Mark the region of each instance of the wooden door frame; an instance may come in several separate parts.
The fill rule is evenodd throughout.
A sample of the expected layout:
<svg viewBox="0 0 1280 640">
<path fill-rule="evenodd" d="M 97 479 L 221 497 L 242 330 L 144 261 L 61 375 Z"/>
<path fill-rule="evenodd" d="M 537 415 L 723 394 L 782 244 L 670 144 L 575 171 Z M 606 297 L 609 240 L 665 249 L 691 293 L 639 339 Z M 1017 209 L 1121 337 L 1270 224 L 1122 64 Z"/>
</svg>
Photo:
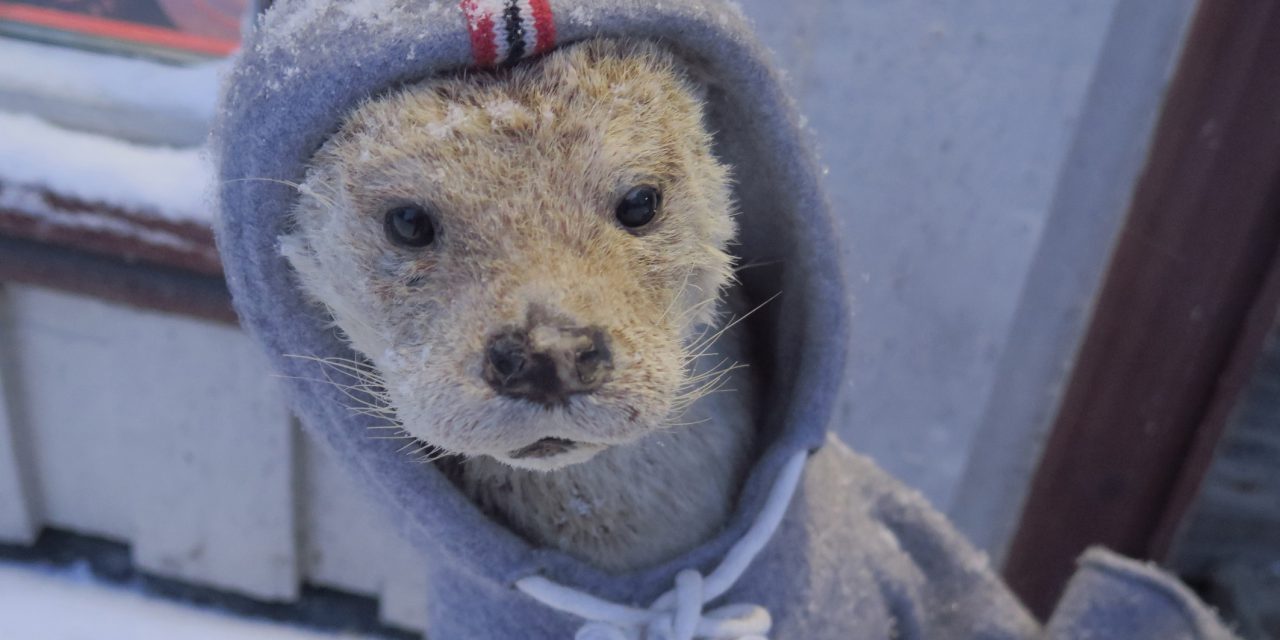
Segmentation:
<svg viewBox="0 0 1280 640">
<path fill-rule="evenodd" d="M 1005 578 L 1034 612 L 1043 615 L 1052 608 L 1079 555 L 1089 546 L 1102 544 L 1130 556 L 1161 559 L 1207 467 L 1215 444 L 1272 322 L 1280 295 L 1280 80 L 1274 73 L 1274 60 L 1280 60 L 1280 5 L 1259 0 L 1204 0 L 1196 12 L 1161 115 L 1147 164 L 1139 181 L 1084 340 L 1032 482 L 1004 567 Z"/>
</svg>

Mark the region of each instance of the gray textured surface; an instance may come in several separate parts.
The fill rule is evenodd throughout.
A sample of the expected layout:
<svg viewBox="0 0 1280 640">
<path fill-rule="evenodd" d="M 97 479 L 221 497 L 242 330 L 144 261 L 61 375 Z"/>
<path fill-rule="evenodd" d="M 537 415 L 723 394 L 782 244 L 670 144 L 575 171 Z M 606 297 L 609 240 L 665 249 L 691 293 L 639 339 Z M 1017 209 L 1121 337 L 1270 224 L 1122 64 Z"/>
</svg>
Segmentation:
<svg viewBox="0 0 1280 640">
<path fill-rule="evenodd" d="M 743 7 L 791 77 L 801 108 L 818 137 L 829 193 L 845 231 L 844 263 L 855 293 L 852 360 L 842 437 L 894 474 L 919 488 L 940 508 L 947 509 L 973 442 L 1030 260 L 1035 251 L 1117 0 L 1070 0 L 1062 2 L 899 0 L 773 2 L 769 0 L 744 0 Z"/>
</svg>

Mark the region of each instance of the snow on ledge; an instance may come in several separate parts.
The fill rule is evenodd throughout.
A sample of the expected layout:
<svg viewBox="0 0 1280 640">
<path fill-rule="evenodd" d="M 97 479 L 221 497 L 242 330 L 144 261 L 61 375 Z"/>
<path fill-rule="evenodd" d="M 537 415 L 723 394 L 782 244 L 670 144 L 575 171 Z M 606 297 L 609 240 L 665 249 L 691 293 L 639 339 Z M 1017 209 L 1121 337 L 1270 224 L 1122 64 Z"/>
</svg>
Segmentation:
<svg viewBox="0 0 1280 640">
<path fill-rule="evenodd" d="M 147 597 L 139 593 L 120 588 L 101 585 L 83 571 L 37 571 L 0 563 L 0 637 L 28 640 L 172 640 L 336 640 L 340 638 L 354 640 L 363 636 L 317 632 L 276 623 L 251 620 L 215 611 Z"/>
<path fill-rule="evenodd" d="M 230 63 L 222 60 L 190 65 L 175 65 L 128 57 L 84 51 L 68 47 L 0 38 L 0 58 L 6 61 L 0 73 L 0 85 L 5 91 L 54 95 L 66 100 L 77 100 L 100 106 L 123 104 L 143 110 L 161 109 L 186 113 L 193 119 L 208 122 L 212 119 L 219 84 L 218 76 Z"/>
<path fill-rule="evenodd" d="M 178 65 L 0 37 L 0 110 L 37 113 L 49 120 L 78 130 L 94 131 L 150 143 L 166 142 L 186 146 L 196 146 L 204 140 L 213 117 L 221 76 L 231 64 L 230 59 L 189 65 Z"/>
<path fill-rule="evenodd" d="M 30 115 L 0 112 L 0 182 L 25 187 L 39 187 L 69 198 L 110 205 L 129 211 L 177 221 L 190 221 L 212 226 L 214 208 L 207 195 L 212 192 L 211 169 L 201 149 L 179 149 L 135 144 L 103 136 L 62 129 Z"/>
</svg>

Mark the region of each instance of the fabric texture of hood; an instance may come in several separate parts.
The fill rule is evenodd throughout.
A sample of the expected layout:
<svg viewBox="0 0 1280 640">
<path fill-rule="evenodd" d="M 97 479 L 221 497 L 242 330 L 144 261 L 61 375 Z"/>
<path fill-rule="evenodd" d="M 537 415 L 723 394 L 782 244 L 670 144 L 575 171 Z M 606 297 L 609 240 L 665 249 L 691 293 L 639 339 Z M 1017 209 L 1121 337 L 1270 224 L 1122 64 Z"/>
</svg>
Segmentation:
<svg viewBox="0 0 1280 640">
<path fill-rule="evenodd" d="M 755 521 L 787 461 L 800 452 L 814 452 L 778 531 L 722 600 L 763 605 L 773 614 L 773 638 L 1030 638 L 1041 631 L 973 549 L 925 501 L 826 435 L 837 415 L 850 317 L 833 222 L 819 185 L 821 172 L 777 72 L 736 5 L 718 0 L 466 0 L 460 3 L 418 0 L 280 0 L 265 14 L 227 79 L 213 141 L 218 171 L 219 241 L 229 285 L 243 325 L 268 353 L 300 418 L 390 511 L 404 536 L 428 555 L 429 638 L 570 638 L 583 620 L 545 606 L 516 589 L 515 581 L 536 575 L 606 600 L 643 607 L 671 588 L 682 569 L 710 572 Z M 743 272 L 743 286 L 749 301 L 780 295 L 752 320 L 765 387 L 760 423 L 766 446 L 751 472 L 727 528 L 700 547 L 658 566 L 624 575 L 609 575 L 557 551 L 534 547 L 479 511 L 442 473 L 403 454 L 398 443 L 368 437 L 378 419 L 351 412 L 345 392 L 327 383 L 318 363 L 288 356 L 354 357 L 323 310 L 305 297 L 279 248 L 296 194 L 286 183 L 302 183 L 309 158 L 360 101 L 417 80 L 476 66 L 510 63 L 578 40 L 621 37 L 650 39 L 670 47 L 709 81 L 707 112 L 719 157 L 734 169 L 741 228 L 737 252 L 745 262 L 762 265 Z"/>
</svg>

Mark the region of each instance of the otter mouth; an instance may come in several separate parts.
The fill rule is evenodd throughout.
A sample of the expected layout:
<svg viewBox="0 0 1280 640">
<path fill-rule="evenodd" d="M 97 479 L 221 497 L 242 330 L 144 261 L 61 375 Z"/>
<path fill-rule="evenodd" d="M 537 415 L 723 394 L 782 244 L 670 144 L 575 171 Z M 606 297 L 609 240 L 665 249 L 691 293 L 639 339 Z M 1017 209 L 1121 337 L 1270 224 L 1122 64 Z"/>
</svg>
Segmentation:
<svg viewBox="0 0 1280 640">
<path fill-rule="evenodd" d="M 514 450 L 508 454 L 511 459 L 545 458 L 555 456 L 572 451 L 578 447 L 578 443 L 571 440 L 561 438 L 547 437 L 519 449 Z"/>
</svg>

